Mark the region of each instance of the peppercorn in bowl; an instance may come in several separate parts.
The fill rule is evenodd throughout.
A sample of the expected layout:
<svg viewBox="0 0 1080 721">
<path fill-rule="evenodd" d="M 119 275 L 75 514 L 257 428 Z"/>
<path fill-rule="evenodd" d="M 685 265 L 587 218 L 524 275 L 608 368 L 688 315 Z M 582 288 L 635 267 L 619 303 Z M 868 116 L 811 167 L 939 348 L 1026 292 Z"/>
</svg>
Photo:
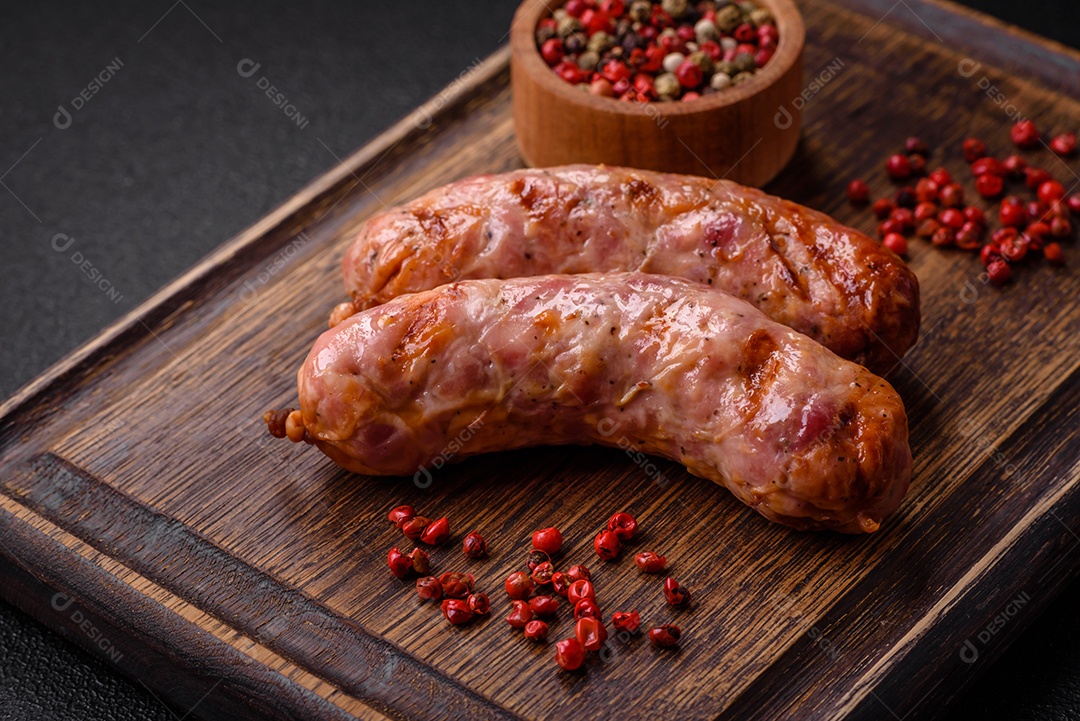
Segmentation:
<svg viewBox="0 0 1080 721">
<path fill-rule="evenodd" d="M 766 0 L 736 3 L 723 0 L 569 0 L 563 3 L 525 0 L 515 15 L 511 31 L 511 69 L 515 127 L 521 155 L 528 165 L 543 166 L 570 163 L 601 163 L 728 178 L 749 185 L 762 185 L 775 176 L 793 156 L 800 129 L 804 25 L 792 0 Z"/>
</svg>

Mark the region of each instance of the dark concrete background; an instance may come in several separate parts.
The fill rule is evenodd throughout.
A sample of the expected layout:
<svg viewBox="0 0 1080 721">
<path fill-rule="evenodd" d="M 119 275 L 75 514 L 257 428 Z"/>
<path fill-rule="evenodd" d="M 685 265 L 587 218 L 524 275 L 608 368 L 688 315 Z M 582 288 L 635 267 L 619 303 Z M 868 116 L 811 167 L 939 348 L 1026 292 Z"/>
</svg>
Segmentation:
<svg viewBox="0 0 1080 721">
<path fill-rule="evenodd" d="M 251 224 L 313 178 L 444 86 L 476 59 L 485 57 L 502 43 L 517 0 L 311 4 L 239 0 L 221 5 L 198 0 L 101 4 L 63 2 L 7 4 L 0 46 L 0 239 L 4 272 L 0 286 L 0 395 L 7 396 L 238 231 Z M 168 709 L 136 680 L 125 678 L 7 604 L 0 603 L 0 719 L 168 719 L 184 717 L 191 709 Z M 1080 583 L 1075 583 L 955 706 L 954 718 L 1052 719 L 1080 717 L 1080 622 L 1073 612 L 1080 598 Z M 966 3 L 1075 47 L 1080 46 L 1080 25 L 1074 3 L 971 0 Z M 308 121 L 300 129 L 255 86 L 257 76 L 267 76 Z M 110 62 L 119 69 L 81 109 L 72 110 L 71 100 Z M 70 258 L 77 249 L 108 282 L 112 295 L 93 284 Z M 256 77 L 241 78 L 236 63 L 246 58 L 261 64 Z M 53 119 L 61 103 L 72 113 L 70 126 L 60 130 Z M 75 239 L 65 253 L 53 249 L 66 239 Z"/>
</svg>

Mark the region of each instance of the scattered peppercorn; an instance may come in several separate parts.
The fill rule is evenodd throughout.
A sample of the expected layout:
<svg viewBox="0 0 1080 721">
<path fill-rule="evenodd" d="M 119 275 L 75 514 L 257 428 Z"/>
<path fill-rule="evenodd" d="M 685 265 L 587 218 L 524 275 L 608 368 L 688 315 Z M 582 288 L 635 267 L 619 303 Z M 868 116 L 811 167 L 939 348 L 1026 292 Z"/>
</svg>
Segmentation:
<svg viewBox="0 0 1080 721">
<path fill-rule="evenodd" d="M 534 596 L 528 602 L 530 608 L 533 614 L 540 616 L 552 616 L 558 611 L 559 603 L 554 596 Z"/>
<path fill-rule="evenodd" d="M 602 615 L 599 607 L 593 598 L 583 598 L 574 605 L 573 614 L 575 620 L 585 617 L 591 617 L 599 619 Z"/>
<path fill-rule="evenodd" d="M 552 582 L 552 578 L 554 574 L 554 566 L 549 562 L 538 564 L 532 573 L 531 577 L 535 585 L 539 586 L 548 584 Z"/>
<path fill-rule="evenodd" d="M 486 594 L 482 593 L 472 593 L 467 598 L 467 604 L 469 609 L 476 615 L 486 615 L 490 613 L 490 602 Z"/>
<path fill-rule="evenodd" d="M 550 556 L 545 552 L 537 549 L 533 549 L 529 553 L 526 560 L 526 564 L 529 569 L 530 573 L 543 564 L 550 563 Z"/>
<path fill-rule="evenodd" d="M 601 649 L 607 638 L 607 631 L 602 621 L 594 617 L 586 616 L 577 620 L 575 626 L 575 636 L 586 651 L 597 651 Z"/>
<path fill-rule="evenodd" d="M 572 583 L 568 590 L 567 598 L 570 604 L 574 607 L 581 600 L 586 598 L 595 600 L 595 591 L 590 581 L 582 579 Z"/>
<path fill-rule="evenodd" d="M 431 545 L 440 545 L 448 540 L 450 535 L 450 526 L 447 518 L 443 517 L 429 524 L 424 530 L 420 537 L 421 542 Z"/>
<path fill-rule="evenodd" d="M 565 597 L 572 582 L 568 574 L 561 572 L 556 572 L 551 576 L 551 581 L 554 591 L 558 594 Z"/>
<path fill-rule="evenodd" d="M 416 514 L 414 509 L 408 505 L 402 505 L 391 510 L 388 515 L 388 520 L 400 529 L 405 522 L 413 518 Z"/>
<path fill-rule="evenodd" d="M 594 547 L 597 554 L 602 560 L 609 561 L 615 560 L 618 556 L 620 548 L 619 538 L 611 531 L 606 529 L 599 532 L 594 540 Z"/>
<path fill-rule="evenodd" d="M 890 178 L 894 180 L 902 180 L 911 176 L 911 165 L 908 157 L 901 154 L 894 154 L 887 159 L 886 164 L 886 171 Z"/>
<path fill-rule="evenodd" d="M 453 572 L 448 572 L 441 575 L 439 579 L 443 589 L 444 596 L 451 598 L 465 598 L 472 592 L 474 584 L 474 579 L 473 574 Z"/>
<path fill-rule="evenodd" d="M 518 571 L 510 574 L 505 581 L 504 585 L 508 596 L 512 599 L 519 600 L 528 599 L 533 589 L 533 582 L 529 575 L 523 572 Z"/>
<path fill-rule="evenodd" d="M 527 602 L 523 600 L 512 600 L 513 608 L 506 620 L 509 625 L 519 629 L 523 628 L 528 624 L 532 617 L 532 611 Z"/>
<path fill-rule="evenodd" d="M 987 145 L 982 141 L 975 138 L 968 138 L 963 141 L 962 148 L 962 154 L 965 162 L 972 163 L 984 156 L 987 151 Z"/>
<path fill-rule="evenodd" d="M 855 179 L 849 183 L 846 190 L 847 196 L 850 202 L 855 205 L 862 205 L 869 202 L 871 192 L 869 187 L 866 182 L 860 179 Z"/>
<path fill-rule="evenodd" d="M 572 583 L 579 580 L 591 580 L 591 573 L 587 567 L 579 564 L 580 565 L 574 565 L 569 568 L 566 573 L 571 582 Z"/>
<path fill-rule="evenodd" d="M 664 648 L 677 646 L 681 638 L 681 630 L 677 626 L 667 624 L 651 629 L 648 634 L 650 641 L 656 646 Z"/>
<path fill-rule="evenodd" d="M 680 585 L 674 578 L 669 577 L 665 579 L 663 590 L 665 598 L 668 604 L 674 607 L 682 608 L 688 606 L 691 601 L 691 595 L 689 591 Z"/>
<path fill-rule="evenodd" d="M 419 540 L 425 529 L 430 523 L 430 520 L 421 516 L 415 516 L 402 523 L 400 527 L 405 536 L 411 540 Z"/>
<path fill-rule="evenodd" d="M 615 514 L 609 519 L 607 527 L 609 531 L 613 532 L 621 543 L 631 541 L 636 532 L 637 526 L 637 522 L 635 518 L 629 514 L 624 512 L 620 512 Z"/>
<path fill-rule="evenodd" d="M 555 660 L 558 665 L 565 670 L 574 671 L 578 669 L 583 665 L 585 658 L 585 649 L 577 638 L 568 638 L 556 643 Z"/>
<path fill-rule="evenodd" d="M 474 614 L 465 600 L 451 598 L 443 601 L 441 607 L 442 612 L 444 616 L 451 624 L 458 625 L 465 624 L 472 620 Z"/>
<path fill-rule="evenodd" d="M 1064 157 L 1072 156 L 1076 153 L 1077 145 L 1077 138 L 1075 133 L 1070 132 L 1058 135 L 1053 138 L 1049 144 L 1052 151 L 1058 155 Z"/>
<path fill-rule="evenodd" d="M 550 527 L 534 532 L 532 538 L 533 548 L 542 551 L 550 556 L 557 554 L 561 549 L 563 539 L 560 531 L 554 527 Z"/>
<path fill-rule="evenodd" d="M 1023 119 L 1014 124 L 1010 132 L 1010 136 L 1013 143 L 1017 146 L 1024 149 L 1029 149 L 1038 145 L 1040 140 L 1040 134 L 1034 122 L 1028 119 Z"/>
<path fill-rule="evenodd" d="M 427 576 L 417 580 L 416 585 L 417 594 L 423 600 L 433 600 L 437 601 L 441 599 L 443 594 L 442 587 L 439 579 L 433 576 Z"/>
<path fill-rule="evenodd" d="M 396 578 L 402 578 L 412 570 L 413 566 L 412 559 L 407 555 L 401 553 L 397 547 L 393 547 L 388 553 L 388 565 L 391 572 Z"/>
<path fill-rule="evenodd" d="M 634 559 L 635 563 L 640 570 L 647 573 L 653 573 L 658 572 L 664 569 L 666 565 L 666 558 L 651 551 L 646 551 L 637 554 Z"/>
<path fill-rule="evenodd" d="M 640 616 L 637 610 L 633 610 L 629 612 L 617 612 L 612 615 L 612 623 L 613 627 L 620 631 L 624 631 L 631 634 L 635 633 L 639 630 L 641 621 Z"/>
<path fill-rule="evenodd" d="M 421 575 L 426 575 L 430 570 L 430 559 L 427 553 L 418 547 L 413 549 L 409 556 L 411 560 L 413 571 Z"/>
<path fill-rule="evenodd" d="M 478 559 L 488 556 L 488 547 L 486 542 L 478 532 L 474 531 L 466 535 L 463 540 L 463 554 L 469 558 Z"/>
<path fill-rule="evenodd" d="M 546 639 L 549 628 L 547 623 L 541 620 L 532 620 L 527 623 L 524 628 L 524 635 L 527 639 L 538 642 Z"/>
</svg>

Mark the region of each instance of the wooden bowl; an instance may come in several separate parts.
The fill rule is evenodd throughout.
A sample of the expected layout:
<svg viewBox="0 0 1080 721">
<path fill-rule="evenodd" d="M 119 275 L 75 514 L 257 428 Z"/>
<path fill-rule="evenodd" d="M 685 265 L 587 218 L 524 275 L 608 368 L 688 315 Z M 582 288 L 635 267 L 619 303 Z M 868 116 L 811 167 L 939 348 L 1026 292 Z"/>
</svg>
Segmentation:
<svg viewBox="0 0 1080 721">
<path fill-rule="evenodd" d="M 541 58 L 534 39 L 539 21 L 562 3 L 542 0 L 525 0 L 516 12 L 511 30 L 511 74 L 515 128 L 521 156 L 531 167 L 577 163 L 600 163 L 731 179 L 747 185 L 760 186 L 772 179 L 789 162 L 796 148 L 801 123 L 802 63 L 806 29 L 793 0 L 762 0 L 758 3 L 772 12 L 781 38 L 770 61 L 748 81 L 690 102 L 629 103 L 590 94 L 558 77 Z"/>
</svg>

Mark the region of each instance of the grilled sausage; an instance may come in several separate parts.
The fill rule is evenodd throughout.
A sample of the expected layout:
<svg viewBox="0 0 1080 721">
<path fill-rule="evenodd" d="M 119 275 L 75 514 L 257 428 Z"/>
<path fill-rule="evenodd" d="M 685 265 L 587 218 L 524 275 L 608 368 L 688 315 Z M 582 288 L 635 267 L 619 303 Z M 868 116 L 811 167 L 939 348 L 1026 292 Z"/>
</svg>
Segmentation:
<svg viewBox="0 0 1080 721">
<path fill-rule="evenodd" d="M 348 318 L 319 337 L 298 375 L 300 410 L 277 422 L 278 434 L 313 442 L 342 467 L 364 474 L 411 475 L 440 459 L 458 460 L 479 453 L 546 444 L 619 444 L 630 438 L 634 448 L 682 463 L 691 473 L 716 481 L 771 520 L 801 529 L 829 528 L 851 533 L 870 532 L 898 505 L 909 484 L 911 461 L 904 404 L 889 384 L 861 366 L 841 359 L 807 337 L 770 320 L 746 302 L 699 284 L 659 275 L 615 273 L 464 281 L 401 297 Z"/>
<path fill-rule="evenodd" d="M 917 338 L 920 318 L 918 281 L 906 264 L 874 240 L 818 212 L 737 184 L 697 177 L 600 166 L 570 166 L 475 177 L 433 191 L 408 204 L 369 219 L 345 255 L 342 268 L 352 303 L 336 309 L 332 322 L 405 293 L 429 289 L 458 279 L 519 277 L 559 273 L 637 271 L 674 276 L 705 283 L 747 300 L 773 319 L 814 338 L 839 355 L 882 373 L 892 368 Z"/>
</svg>

